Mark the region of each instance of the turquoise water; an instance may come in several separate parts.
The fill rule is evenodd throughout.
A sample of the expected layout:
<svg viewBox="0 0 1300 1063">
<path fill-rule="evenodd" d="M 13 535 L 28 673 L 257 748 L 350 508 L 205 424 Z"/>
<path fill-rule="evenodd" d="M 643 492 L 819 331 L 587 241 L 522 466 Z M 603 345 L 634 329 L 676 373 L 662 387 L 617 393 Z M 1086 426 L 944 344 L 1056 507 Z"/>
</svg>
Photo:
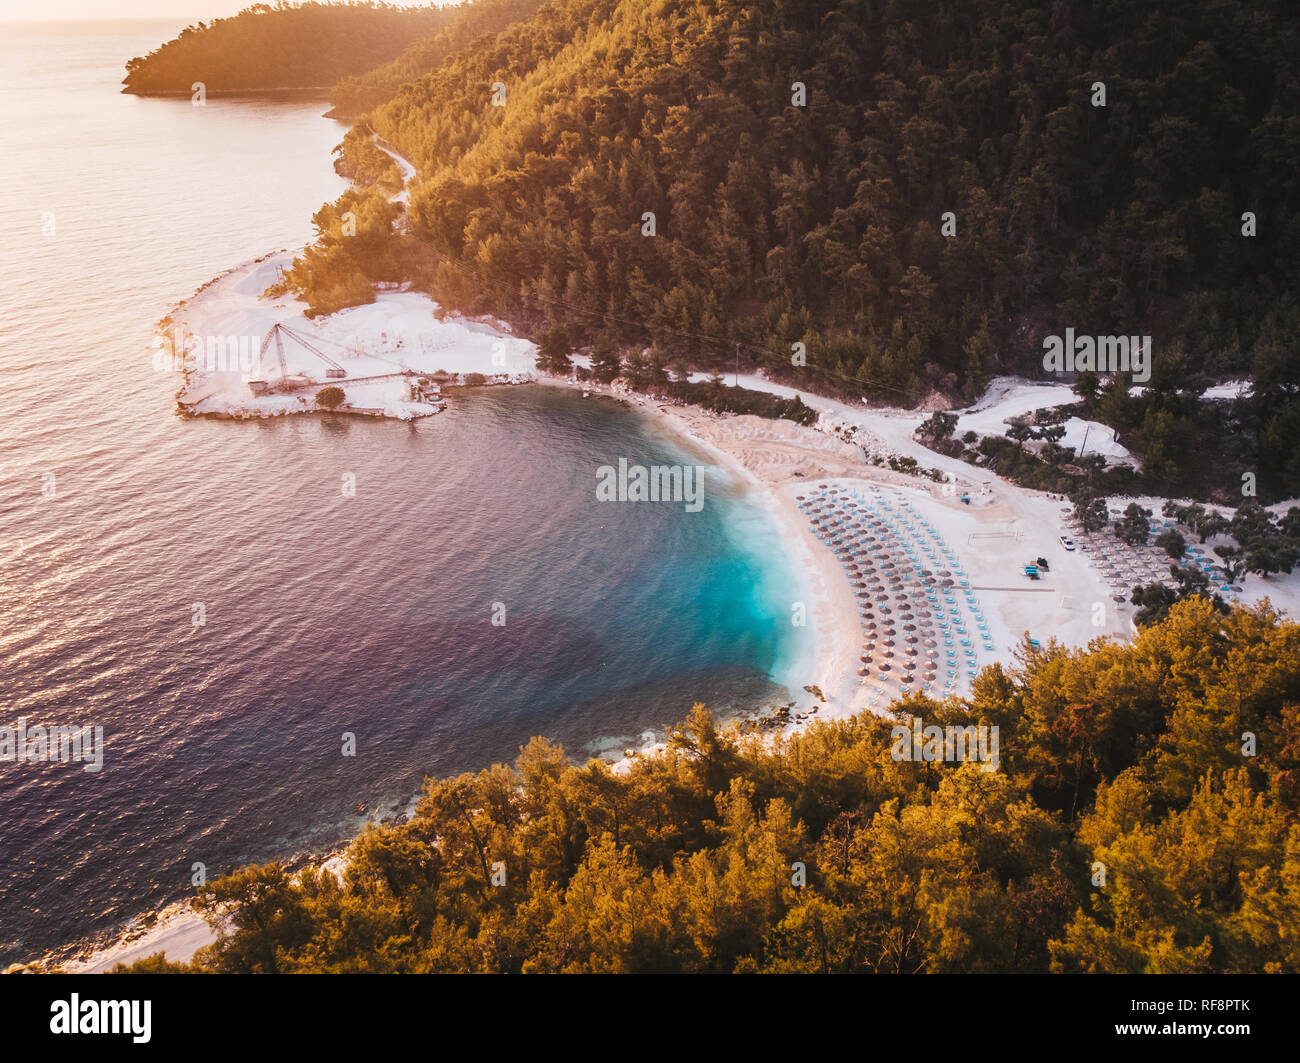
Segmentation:
<svg viewBox="0 0 1300 1063">
<path fill-rule="evenodd" d="M 122 61 L 150 49 L 178 26 L 134 26 L 7 30 L 0 48 L 0 263 L 0 720 L 102 725 L 106 764 L 96 775 L 62 764 L 0 764 L 0 963 L 102 931 L 185 894 L 195 861 L 216 875 L 242 863 L 322 849 L 411 799 L 425 775 L 472 770 L 509 758 L 535 733 L 563 742 L 573 755 L 629 744 L 682 718 L 697 699 L 724 713 L 785 700 L 784 675 L 807 650 L 788 621 L 795 593 L 777 534 L 754 499 L 711 470 L 701 513 L 677 505 L 598 503 L 595 470 L 622 457 L 642 465 L 698 461 L 635 412 L 549 387 L 457 394 L 447 413 L 412 425 L 335 417 L 238 424 L 175 416 L 176 377 L 150 369 L 153 322 L 212 276 L 256 256 L 309 239 L 311 211 L 342 188 L 328 161 L 342 128 L 320 117 L 322 102 L 146 101 L 118 95 Z M 356 734 L 357 757 L 340 756 L 343 732 Z M 356 476 L 355 498 L 339 490 L 344 473 Z M 505 626 L 492 625 L 494 602 L 505 605 Z"/>
</svg>

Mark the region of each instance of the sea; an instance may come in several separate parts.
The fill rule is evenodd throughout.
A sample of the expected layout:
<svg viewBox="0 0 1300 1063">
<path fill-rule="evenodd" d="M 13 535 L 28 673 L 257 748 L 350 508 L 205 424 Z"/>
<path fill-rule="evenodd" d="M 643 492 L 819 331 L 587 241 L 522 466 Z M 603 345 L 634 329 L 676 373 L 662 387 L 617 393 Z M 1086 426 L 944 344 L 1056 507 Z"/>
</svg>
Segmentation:
<svg viewBox="0 0 1300 1063">
<path fill-rule="evenodd" d="M 119 93 L 125 61 L 154 49 L 184 25 L 175 21 L 0 25 L 0 444 L 0 724 L 102 726 L 103 768 L 67 763 L 0 762 L 0 965 L 117 932 L 133 918 L 185 896 L 200 869 L 210 878 L 245 864 L 321 852 L 410 805 L 427 776 L 471 772 L 514 758 L 532 735 L 559 742 L 576 761 L 658 741 L 700 701 L 723 717 L 789 701 L 810 653 L 805 635 L 790 622 L 797 581 L 776 526 L 752 490 L 638 410 L 541 385 L 455 393 L 447 412 L 412 424 L 327 415 L 245 422 L 182 418 L 176 411 L 177 376 L 153 367 L 157 321 L 214 276 L 264 254 L 310 241 L 312 212 L 344 189 L 330 162 L 345 127 L 325 117 L 325 98 L 141 99 Z M 705 506 L 597 501 L 597 470 L 622 458 L 633 464 L 705 464 Z"/>
</svg>

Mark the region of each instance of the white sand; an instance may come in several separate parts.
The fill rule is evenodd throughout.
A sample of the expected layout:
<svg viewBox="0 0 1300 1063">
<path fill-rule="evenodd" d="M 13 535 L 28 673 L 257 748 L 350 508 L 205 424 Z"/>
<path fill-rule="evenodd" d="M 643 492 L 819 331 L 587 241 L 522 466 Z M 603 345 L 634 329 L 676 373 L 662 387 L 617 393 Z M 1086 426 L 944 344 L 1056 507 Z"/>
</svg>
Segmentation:
<svg viewBox="0 0 1300 1063">
<path fill-rule="evenodd" d="M 896 502 L 905 498 L 936 528 L 964 565 L 997 648 L 992 654 L 979 650 L 979 665 L 1008 660 L 1022 633 L 1079 647 L 1099 636 L 1127 637 L 1131 611 L 1113 602 L 1105 579 L 1086 551 L 1067 552 L 1057 538 L 1065 531 L 1062 500 L 1003 481 L 987 471 L 930 451 L 911 437 L 924 412 L 867 408 L 810 395 L 751 374 L 740 375 L 740 386 L 788 397 L 798 396 L 821 415 L 816 429 L 750 416 L 720 417 L 694 407 L 669 407 L 620 390 L 620 394 L 698 445 L 759 492 L 780 531 L 808 611 L 813 658 L 795 663 L 830 700 L 820 704 L 805 695 L 791 728 L 808 719 L 844 716 L 868 707 L 870 687 L 855 675 L 862 635 L 853 591 L 833 552 L 814 535 L 795 498 L 821 482 L 865 493 L 871 483 Z M 308 335 L 347 369 L 343 385 L 351 404 L 387 416 L 408 418 L 435 412 L 409 400 L 409 389 L 400 377 L 353 384 L 352 379 L 402 371 L 501 374 L 529 380 L 535 373 L 535 348 L 500 324 L 434 318 L 435 304 L 424 295 L 398 290 L 382 292 L 374 302 L 312 321 L 295 298 L 271 302 L 260 297 L 294 256 L 283 251 L 219 277 L 171 314 L 172 324 L 197 337 L 262 336 L 277 321 Z M 213 930 L 185 902 L 170 907 L 111 946 L 64 966 L 69 971 L 98 972 L 162 951 L 179 963 L 213 940 Z M 265 416 L 314 409 L 314 403 L 294 394 L 251 395 L 247 371 L 191 371 L 180 401 L 198 414 Z M 959 411 L 958 431 L 1002 435 L 1010 418 L 1075 401 L 1071 388 L 1000 377 L 970 409 Z M 1079 448 L 1086 432 L 1089 449 L 1121 462 L 1132 458 L 1103 425 L 1071 418 L 1063 445 Z M 1299 572 L 1263 581 L 1250 576 L 1243 599 L 1267 595 L 1293 613 L 1300 602 Z M 943 471 L 951 482 L 945 486 L 864 463 L 860 446 L 875 454 L 914 457 L 923 468 Z M 322 361 L 292 344 L 286 351 L 287 369 L 326 384 Z M 1052 566 L 1041 582 L 1028 582 L 1022 567 L 1042 555 Z M 408 182 L 416 168 L 376 138 L 375 144 L 396 160 Z M 275 364 L 259 366 L 254 375 L 273 380 L 280 368 Z M 643 752 L 659 747 L 649 732 L 636 744 Z M 1240 384 L 1212 389 L 1228 398 Z M 339 874 L 342 860 L 334 855 L 326 865 Z M 1163 499 L 1144 501 L 1158 515 Z M 1094 604 L 1101 606 L 1102 623 L 1094 623 Z M 406 203 L 406 189 L 393 198 Z"/>
<path fill-rule="evenodd" d="M 168 906 L 156 914 L 155 918 L 144 917 L 114 942 L 61 965 L 63 972 L 88 974 L 107 973 L 117 964 L 130 964 L 161 952 L 173 963 L 189 963 L 197 950 L 216 941 L 216 935 L 209 923 L 184 900 Z M 320 859 L 318 867 L 331 873 L 341 882 L 346 866 L 345 855 L 339 852 Z"/>
<path fill-rule="evenodd" d="M 235 269 L 212 282 L 172 312 L 154 363 L 164 369 L 173 349 L 190 351 L 188 376 L 177 401 L 194 414 L 240 417 L 271 416 L 316 410 L 315 391 L 331 383 L 343 388 L 350 408 L 383 416 L 408 419 L 438 412 L 433 404 L 411 401 L 408 379 L 401 373 L 480 373 L 487 377 L 521 383 L 534 377 L 535 346 L 513 335 L 503 326 L 459 318 L 435 319 L 436 304 L 425 294 L 398 290 L 381 291 L 374 302 L 314 319 L 305 316 L 306 304 L 294 297 L 271 301 L 261 296 L 293 259 L 292 253 L 282 252 Z M 303 374 L 312 384 L 291 393 L 254 396 L 249 385 L 250 376 L 276 384 L 283 376 L 274 342 L 250 372 L 249 359 L 230 356 L 209 366 L 207 350 L 210 341 L 230 353 L 229 338 L 243 339 L 247 354 L 260 349 L 268 330 L 277 322 L 304 336 L 345 370 L 345 379 L 328 379 L 329 364 L 292 340 L 284 343 L 285 367 L 289 374 Z"/>
<path fill-rule="evenodd" d="M 436 401 L 413 400 L 410 374 L 479 373 L 499 383 L 521 383 L 535 379 L 535 345 L 514 336 L 507 325 L 459 318 L 436 319 L 437 306 L 429 297 L 398 286 L 382 287 L 374 302 L 313 319 L 306 316 L 307 303 L 291 295 L 272 301 L 263 295 L 291 264 L 295 254 L 283 251 L 239 267 L 215 279 L 171 312 L 158 342 L 155 367 L 184 373 L 185 382 L 177 399 L 182 408 L 197 415 L 259 417 L 316 411 L 315 393 L 322 387 L 333 384 L 345 390 L 344 410 L 406 420 L 433 414 L 443 407 Z M 326 359 L 283 336 L 280 344 L 263 342 L 275 323 L 306 337 Z M 374 144 L 398 163 L 405 185 L 416 173 L 415 167 L 374 135 Z M 249 381 L 263 381 L 277 389 L 270 394 L 254 394 Z M 390 201 L 406 205 L 410 189 L 404 186 Z M 302 385 L 286 390 L 287 376 L 305 378 Z M 342 367 L 344 378 L 332 378 L 329 373 Z"/>
<path fill-rule="evenodd" d="M 1128 637 L 1132 608 L 1115 604 L 1093 556 L 1083 550 L 1067 551 L 1059 542 L 1068 503 L 1044 493 L 1024 489 L 962 462 L 931 452 L 910 437 L 925 413 L 856 407 L 800 392 L 801 398 L 821 414 L 818 429 L 751 416 L 721 417 L 694 407 L 670 407 L 620 390 L 619 394 L 715 456 L 761 495 L 788 546 L 790 561 L 806 594 L 814 651 L 807 678 L 830 698 L 824 705 L 805 697 L 789 729 L 806 726 L 806 720 L 840 717 L 868 708 L 880 711 L 886 706 L 869 702 L 871 685 L 857 680 L 856 665 L 862 638 L 856 601 L 833 553 L 814 536 L 794 497 L 821 482 L 863 490 L 875 482 L 893 498 L 906 498 L 938 530 L 965 567 L 997 647 L 991 655 L 979 649 L 979 665 L 1011 661 L 1013 648 L 1023 634 L 1080 647 L 1100 636 Z M 66 970 L 94 973 L 162 951 L 173 961 L 184 962 L 214 937 L 208 925 L 185 904 L 167 908 L 149 929 L 136 932 L 88 957 L 65 965 Z M 1246 578 L 1243 602 L 1265 597 L 1294 616 L 1300 606 L 1300 573 Z M 878 453 L 913 456 L 924 468 L 939 468 L 953 477 L 950 487 L 863 463 L 858 442 Z M 1004 387 L 995 400 L 971 408 L 992 415 L 1032 400 L 1031 409 L 1044 405 L 1037 385 Z M 449 371 L 482 371 L 482 350 L 471 345 L 448 353 L 443 359 Z M 797 392 L 755 376 L 741 375 L 741 385 L 789 397 Z M 1041 554 L 1051 566 L 1040 582 L 1028 582 L 1021 569 Z M 498 329 L 461 322 L 466 335 L 500 336 Z M 405 295 L 395 304 L 423 317 L 419 296 Z M 640 754 L 662 747 L 649 732 L 634 745 Z M 389 335 L 401 333 L 372 306 L 371 328 L 387 324 Z M 1112 538 L 1101 540 L 1108 558 L 1128 550 Z M 854 426 L 854 444 L 835 436 L 836 427 Z M 1158 515 L 1163 498 L 1139 499 Z M 1093 624 L 1093 605 L 1101 605 L 1103 623 Z M 1128 499 L 1111 499 L 1111 509 L 1122 509 Z M 970 506 L 958 500 L 962 491 L 972 494 Z"/>
<path fill-rule="evenodd" d="M 954 434 L 958 437 L 971 430 L 982 436 L 1004 436 L 1011 420 L 1031 414 L 1036 410 L 1072 404 L 1079 400 L 1067 384 L 1038 384 L 1011 377 L 1001 377 L 993 380 L 980 399 L 968 409 L 953 411 L 959 418 Z M 1136 463 L 1131 453 L 1116 441 L 1113 430 L 1099 422 L 1072 417 L 1064 421 L 1065 435 L 1060 441 L 1061 446 L 1074 448 L 1077 453 L 1101 453 L 1111 463 Z"/>
<path fill-rule="evenodd" d="M 61 969 L 68 973 L 94 974 L 107 972 L 118 963 L 130 964 L 163 951 L 171 962 L 188 963 L 197 950 L 215 940 L 215 935 L 211 927 L 186 901 L 171 905 L 161 911 L 147 928 L 134 927 L 115 942 L 86 956 L 62 964 Z"/>
<path fill-rule="evenodd" d="M 856 677 L 858 648 L 862 640 L 856 603 L 835 555 L 811 534 L 809 520 L 795 507 L 794 496 L 821 482 L 861 490 L 871 483 L 887 485 L 910 502 L 936 529 L 965 565 L 998 649 L 992 656 L 978 649 L 979 664 L 1010 660 L 1012 647 L 1026 632 L 1045 642 L 1053 636 L 1070 645 L 1083 645 L 1100 635 L 1128 636 L 1130 614 L 1113 603 L 1105 585 L 1080 552 L 1069 552 L 1059 543 L 1061 502 L 990 479 L 990 474 L 933 453 L 911 441 L 904 419 L 865 411 L 840 411 L 866 427 L 858 433 L 897 452 L 912 454 L 926 467 L 956 465 L 960 490 L 946 495 L 943 485 L 862 463 L 857 448 L 821 431 L 755 417 L 715 418 L 691 408 L 671 408 L 667 412 L 688 434 L 730 454 L 764 488 L 780 513 L 793 564 L 814 563 L 804 578 L 815 590 L 817 633 L 818 651 L 814 682 L 831 695 L 831 703 L 819 715 L 845 715 L 866 707 L 869 688 Z M 1022 568 L 1040 556 L 1047 558 L 1052 569 L 1037 583 L 1026 579 Z M 810 395 L 803 398 L 815 408 L 842 405 Z M 1102 624 L 1093 624 L 1093 603 L 1102 603 Z M 959 501 L 960 491 L 973 492 L 971 506 Z M 959 678 L 958 691 L 968 684 Z"/>
<path fill-rule="evenodd" d="M 930 451 L 911 437 L 926 413 L 851 405 L 802 393 L 753 374 L 741 374 L 739 385 L 787 397 L 798 396 L 821 415 L 816 429 L 751 416 L 719 417 L 692 407 L 667 407 L 622 391 L 622 395 L 714 455 L 761 494 L 780 532 L 807 608 L 813 658 L 795 664 L 829 699 L 823 704 L 804 696 L 791 728 L 809 719 L 849 715 L 870 705 L 870 686 L 855 675 L 863 636 L 853 591 L 832 551 L 817 539 L 794 497 L 823 482 L 860 491 L 878 483 L 893 500 L 905 498 L 937 529 L 965 567 L 997 648 L 991 655 L 980 648 L 978 665 L 1009 660 L 1022 633 L 1079 647 L 1099 636 L 1127 637 L 1132 611 L 1111 601 L 1111 587 L 1086 552 L 1063 549 L 1063 500 L 1008 483 L 977 467 Z M 429 297 L 400 289 L 381 292 L 374 303 L 311 321 L 296 298 L 271 302 L 260 297 L 294 256 L 283 251 L 220 277 L 170 315 L 183 349 L 193 337 L 263 336 L 276 321 L 308 336 L 347 370 L 346 379 L 326 381 L 322 361 L 294 344 L 285 349 L 287 371 L 344 387 L 351 406 L 384 416 L 410 418 L 436 412 L 427 404 L 410 401 L 409 386 L 400 371 L 474 373 L 521 381 L 535 378 L 535 347 L 502 325 L 455 318 L 439 321 Z M 246 367 L 218 371 L 191 368 L 180 401 L 195 413 L 231 416 L 269 416 L 315 409 L 312 389 L 254 397 Z M 185 905 L 173 905 L 152 925 L 66 968 L 94 972 L 164 950 L 173 961 L 187 960 L 214 936 L 206 923 Z M 1000 377 L 979 401 L 959 414 L 957 433 L 1004 434 L 1009 418 L 1075 401 L 1071 388 Z M 1133 459 L 1102 424 L 1070 418 L 1062 444 L 1104 454 L 1113 462 Z M 945 486 L 864 463 L 860 446 L 875 454 L 914 457 L 924 469 L 940 469 L 951 481 Z M 1293 612 L 1300 601 L 1299 573 L 1248 583 L 1243 599 L 1264 595 Z M 1040 582 L 1028 582 L 1022 567 L 1042 555 L 1052 567 Z M 251 375 L 273 381 L 281 371 L 273 353 Z M 396 160 L 408 182 L 416 168 L 376 138 L 375 144 Z M 1216 388 L 1214 397 L 1230 397 L 1240 384 Z M 657 747 L 646 734 L 638 745 L 643 751 Z M 407 202 L 405 187 L 393 200 Z M 1157 514 L 1163 500 L 1148 501 Z"/>
</svg>

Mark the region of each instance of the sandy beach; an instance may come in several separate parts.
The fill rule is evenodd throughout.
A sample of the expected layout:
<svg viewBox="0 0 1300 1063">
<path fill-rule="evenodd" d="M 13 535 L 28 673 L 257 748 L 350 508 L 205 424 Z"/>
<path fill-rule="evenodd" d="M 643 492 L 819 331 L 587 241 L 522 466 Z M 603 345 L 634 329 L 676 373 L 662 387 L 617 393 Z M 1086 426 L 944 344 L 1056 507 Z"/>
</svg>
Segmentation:
<svg viewBox="0 0 1300 1063">
<path fill-rule="evenodd" d="M 858 604 L 833 552 L 816 537 L 797 497 L 818 484 L 865 491 L 873 487 L 922 514 L 959 556 L 982 603 L 994 651 L 980 654 L 979 665 L 1010 661 L 1023 635 L 1080 648 L 1098 637 L 1130 638 L 1131 608 L 1114 602 L 1094 556 L 1081 549 L 1067 550 L 1060 540 L 1070 506 L 1063 499 L 1018 487 L 964 463 L 933 453 L 910 437 L 924 415 L 908 411 L 856 408 L 806 393 L 797 393 L 822 415 L 816 428 L 747 415 L 724 417 L 696 407 L 667 404 L 620 388 L 579 385 L 561 378 L 542 378 L 539 383 L 609 395 L 626 401 L 686 448 L 695 450 L 745 484 L 763 504 L 777 529 L 806 606 L 813 654 L 790 682 L 820 688 L 824 702 L 800 690 L 787 731 L 866 710 L 885 711 L 887 703 L 870 697 L 871 685 L 855 675 L 862 638 Z M 94 973 L 162 951 L 180 963 L 214 938 L 210 927 L 183 902 L 139 921 L 120 940 L 64 963 L 65 970 Z M 1262 579 L 1247 576 L 1242 600 L 1251 602 L 1264 597 L 1293 616 L 1300 601 L 1300 573 Z M 503 335 L 485 323 L 452 323 L 489 342 L 445 354 L 442 360 L 466 373 L 491 362 L 491 339 Z M 863 462 L 863 446 L 873 453 L 915 457 L 923 468 L 939 468 L 951 478 L 946 485 Z M 432 320 L 432 306 L 424 295 L 397 294 L 411 323 Z M 1040 555 L 1049 560 L 1050 570 L 1039 583 L 1027 583 L 1022 566 Z M 757 377 L 741 375 L 740 384 L 790 396 L 796 392 Z M 845 423 L 857 426 L 851 443 L 842 436 Z M 969 684 L 963 676 L 950 693 L 964 694 Z M 516 365 L 528 371 L 530 354 L 523 350 Z M 1009 402 L 1023 407 L 1025 396 L 1011 393 Z M 1141 500 L 1159 511 L 1160 498 Z"/>
<path fill-rule="evenodd" d="M 1063 498 L 1018 487 L 983 469 L 931 451 L 912 437 L 926 412 L 848 404 L 778 385 L 757 374 L 728 375 L 724 382 L 805 402 L 819 414 L 815 428 L 750 415 L 724 416 L 611 387 L 538 375 L 535 346 L 497 321 L 441 317 L 429 296 L 396 287 L 378 291 L 374 302 L 312 320 L 300 299 L 262 297 L 294 256 L 282 251 L 242 265 L 209 282 L 162 321 L 153 367 L 178 373 L 180 407 L 192 415 L 243 418 L 317 412 L 316 389 L 332 382 L 344 388 L 353 412 L 407 420 L 435 414 L 442 399 L 412 388 L 413 377 L 436 374 L 481 374 L 502 383 L 538 383 L 620 398 L 684 448 L 698 453 L 758 498 L 773 522 L 792 573 L 808 628 L 807 651 L 783 677 L 794 700 L 786 730 L 863 711 L 887 711 L 890 697 L 858 667 L 871 643 L 863 629 L 863 608 L 836 552 L 808 517 L 809 496 L 875 499 L 889 511 L 906 512 L 958 563 L 963 592 L 980 621 L 979 645 L 933 696 L 966 694 L 973 668 L 1011 660 L 1024 637 L 1081 647 L 1098 638 L 1130 638 L 1132 608 L 1116 598 L 1118 572 L 1156 571 L 1159 558 L 1150 553 L 1114 560 L 1128 549 L 1102 538 L 1066 547 L 1070 507 Z M 160 952 L 181 963 L 213 939 L 212 929 L 185 901 L 137 920 L 119 939 L 62 963 L 67 971 L 95 973 Z M 958 433 L 1002 434 L 1009 418 L 1074 401 L 1069 388 L 1000 377 L 971 408 L 959 411 Z M 1294 616 L 1300 604 L 1300 571 L 1284 576 L 1243 578 L 1240 600 L 1248 604 L 1265 597 Z M 1102 452 L 1111 463 L 1135 461 L 1104 426 L 1070 417 L 1063 444 Z M 889 459 L 910 458 L 936 478 L 893 471 Z M 289 328 L 290 342 L 272 346 L 265 341 L 276 324 Z M 1023 569 L 1040 557 L 1049 563 L 1039 580 L 1029 581 Z M 411 178 L 411 164 L 376 140 Z M 1158 515 L 1163 499 L 1142 499 Z"/>
<path fill-rule="evenodd" d="M 815 428 L 750 415 L 723 416 L 695 407 L 669 404 L 625 389 L 538 375 L 535 346 L 498 322 L 436 316 L 437 305 L 425 294 L 403 290 L 380 291 L 374 302 L 310 320 L 300 300 L 263 298 L 263 293 L 293 256 L 283 251 L 232 270 L 207 285 L 164 319 L 170 330 L 196 337 L 259 335 L 278 321 L 328 348 L 352 353 L 341 361 L 349 376 L 338 381 L 368 413 L 405 419 L 433 412 L 407 397 L 404 373 L 476 373 L 518 383 L 537 381 L 621 398 L 747 484 L 771 514 L 801 588 L 814 654 L 789 680 L 798 701 L 791 724 L 850 713 L 870 703 L 854 675 L 861 641 L 857 605 L 835 555 L 816 537 L 795 499 L 810 484 L 832 483 L 854 491 L 873 485 L 916 508 L 964 562 L 982 603 L 994 647 L 981 646 L 977 665 L 1009 660 L 1023 636 L 1081 647 L 1096 637 L 1130 637 L 1132 608 L 1118 599 L 1137 573 L 1143 580 L 1167 567 L 1151 549 L 1114 570 L 1097 555 L 1128 549 L 1108 540 L 1066 549 L 1061 536 L 1073 537 L 1069 503 L 1060 497 L 1019 487 L 985 470 L 932 451 L 912 437 L 926 412 L 848 404 L 778 385 L 757 374 L 727 375 L 724 382 L 789 398 L 797 396 L 819 414 Z M 252 395 L 246 374 L 187 366 L 179 400 L 192 413 L 234 417 L 275 416 L 316 409 L 299 394 Z M 1074 401 L 1069 387 L 998 377 L 974 405 L 958 412 L 958 431 L 998 434 L 1011 418 Z M 1238 599 L 1248 603 L 1264 597 L 1291 613 L 1300 605 L 1300 573 L 1263 579 L 1246 576 Z M 1116 463 L 1133 461 L 1103 425 L 1072 418 L 1067 432 Z M 290 371 L 320 375 L 320 360 L 304 349 L 288 356 Z M 941 480 L 891 470 L 886 461 L 908 458 Z M 1040 580 L 1028 581 L 1023 568 L 1041 557 L 1049 563 Z M 1158 520 L 1163 499 L 1145 499 Z M 820 689 L 825 702 L 804 694 L 806 685 Z M 964 673 L 950 693 L 969 686 Z"/>
</svg>

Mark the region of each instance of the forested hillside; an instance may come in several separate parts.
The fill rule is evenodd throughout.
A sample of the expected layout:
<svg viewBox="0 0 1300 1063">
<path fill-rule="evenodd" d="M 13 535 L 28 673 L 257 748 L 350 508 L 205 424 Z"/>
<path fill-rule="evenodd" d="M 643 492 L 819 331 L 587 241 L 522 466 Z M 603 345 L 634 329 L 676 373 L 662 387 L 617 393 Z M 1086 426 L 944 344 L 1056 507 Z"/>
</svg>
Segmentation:
<svg viewBox="0 0 1300 1063">
<path fill-rule="evenodd" d="M 893 759 L 892 721 L 865 714 L 769 744 L 719 727 L 699 705 L 660 755 L 636 757 L 623 775 L 597 760 L 576 768 L 555 745 L 534 738 L 514 765 L 428 782 L 414 818 L 402 825 L 369 828 L 352 844 L 342 882 L 323 869 L 294 875 L 280 865 L 244 869 L 213 882 L 200 896 L 205 910 L 232 914 L 226 933 L 197 957 L 196 970 L 242 972 L 441 972 L 822 971 L 891 973 L 1044 971 L 1181 972 L 1300 971 L 1300 652 L 1300 628 L 1262 609 L 1222 615 L 1197 597 L 1126 645 L 1099 641 L 1087 650 L 1026 646 L 1016 668 L 987 667 L 966 700 L 910 697 L 894 707 L 927 725 L 998 726 L 998 768 Z M 155 957 L 136 970 L 172 969 Z"/>
<path fill-rule="evenodd" d="M 468 0 L 453 8 L 443 8 L 450 16 L 436 32 L 415 41 L 393 60 L 363 74 L 343 79 L 332 91 L 333 116 L 359 118 L 372 108 L 391 99 L 406 81 L 415 81 L 482 37 L 500 32 L 510 25 L 534 13 L 544 0 Z"/>
<path fill-rule="evenodd" d="M 1225 501 L 1248 474 L 1269 501 L 1300 493 L 1300 183 L 1300 15 L 1281 0 L 1082 0 L 1010 4 L 995 0 L 803 0 L 553 0 L 499 34 L 459 47 L 471 25 L 508 21 L 526 0 L 481 0 L 458 14 L 456 23 L 381 70 L 340 87 L 339 96 L 418 166 L 404 250 L 368 259 L 329 229 L 289 278 L 319 313 L 335 311 L 405 265 L 403 276 L 451 310 L 495 313 L 531 336 L 558 326 L 577 348 L 597 341 L 630 354 L 654 343 L 668 359 L 712 370 L 741 362 L 811 390 L 909 405 L 936 398 L 961 405 L 994 373 L 1041 374 L 1046 335 L 1151 335 L 1155 369 L 1144 396 L 1119 389 L 1095 412 L 1149 468 L 1147 487 Z M 1210 380 L 1249 373 L 1254 393 L 1229 407 L 1199 400 Z M 388 103 L 374 102 L 406 78 Z"/>
<path fill-rule="evenodd" d="M 1158 357 L 1182 350 L 1209 373 L 1250 367 L 1262 337 L 1296 332 L 1300 217 L 1294 161 L 1300 154 L 1300 44 L 1294 12 L 1278 0 L 1007 4 L 991 0 L 789 3 L 772 0 L 552 0 L 531 19 L 446 61 L 373 113 L 373 125 L 421 169 L 411 208 L 420 230 L 449 264 L 435 278 L 436 297 L 453 307 L 492 311 L 524 323 L 556 318 L 577 338 L 611 327 L 627 342 L 657 340 L 700 359 L 732 355 L 735 342 L 788 368 L 792 341 L 807 343 L 809 371 L 846 376 L 886 394 L 918 397 L 936 383 L 967 393 L 988 371 L 1041 366 L 1043 335 L 1071 326 L 1084 333 L 1152 333 Z M 1257 236 L 1240 234 L 1245 210 L 1257 217 Z M 941 235 L 942 214 L 955 214 L 955 237 Z M 656 236 L 642 236 L 644 212 L 654 212 Z M 506 86 L 505 106 L 492 106 L 492 84 Z M 1092 106 L 1095 82 L 1105 84 L 1106 106 Z M 796 81 L 805 85 L 806 106 L 793 105 Z"/>
<path fill-rule="evenodd" d="M 400 8 L 373 2 L 325 3 L 310 2 L 301 4 L 254 4 L 232 17 L 192 25 L 148 55 L 128 60 L 123 91 L 142 95 L 179 93 L 190 94 L 194 83 L 202 81 L 208 93 L 270 89 L 328 87 L 344 77 L 366 71 L 397 56 L 414 38 L 430 33 L 451 18 L 452 12 L 433 8 Z"/>
</svg>

